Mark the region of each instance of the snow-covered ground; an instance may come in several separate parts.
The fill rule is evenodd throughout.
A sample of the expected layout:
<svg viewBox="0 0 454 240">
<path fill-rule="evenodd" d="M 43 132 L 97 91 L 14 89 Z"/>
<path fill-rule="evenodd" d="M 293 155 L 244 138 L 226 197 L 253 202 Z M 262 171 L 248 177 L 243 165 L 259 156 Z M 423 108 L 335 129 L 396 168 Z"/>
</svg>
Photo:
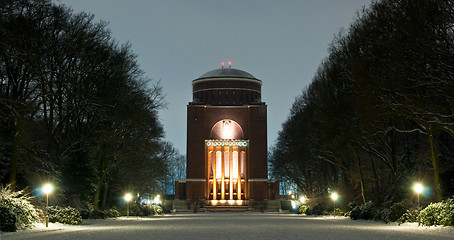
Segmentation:
<svg viewBox="0 0 454 240">
<path fill-rule="evenodd" d="M 405 224 L 401 225 L 359 220 L 355 221 L 342 217 L 315 217 L 290 214 L 264 213 L 180 213 L 144 218 L 135 217 L 100 220 L 85 220 L 81 225 L 75 226 L 51 223 L 47 229 L 42 223 L 37 225 L 32 229 L 23 230 L 13 233 L 1 233 L 0 240 L 17 239 L 42 239 L 46 240 L 61 239 L 86 239 L 90 240 L 105 239 L 258 239 L 262 240 L 269 239 L 346 239 L 351 240 L 364 239 L 368 240 L 379 239 L 398 239 L 402 240 L 409 239 L 454 239 L 454 227 L 419 227 L 415 224 Z"/>
</svg>

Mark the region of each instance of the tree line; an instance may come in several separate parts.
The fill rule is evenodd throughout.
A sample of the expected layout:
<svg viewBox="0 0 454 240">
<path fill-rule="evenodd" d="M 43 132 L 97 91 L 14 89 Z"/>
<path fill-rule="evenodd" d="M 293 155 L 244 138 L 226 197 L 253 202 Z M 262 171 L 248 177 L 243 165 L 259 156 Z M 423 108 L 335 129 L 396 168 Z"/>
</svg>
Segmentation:
<svg viewBox="0 0 454 240">
<path fill-rule="evenodd" d="M 381 206 L 407 199 L 414 195 L 411 191 L 411 183 L 420 181 L 431 187 L 427 199 L 439 201 L 454 194 L 454 83 L 454 0 L 383 0 L 374 2 L 361 10 L 349 29 L 336 36 L 329 48 L 329 55 L 320 65 L 310 85 L 295 99 L 288 117 L 283 124 L 276 143 L 270 151 L 270 164 L 274 177 L 294 183 L 300 192 L 316 199 L 326 199 L 330 191 L 340 191 L 346 204 L 350 201 L 373 202 Z"/>
<path fill-rule="evenodd" d="M 86 13 L 75 13 L 67 6 L 55 4 L 48 0 L 5 0 L 0 2 L 0 173 L 1 184 L 11 184 L 13 188 L 35 186 L 45 181 L 51 181 L 58 186 L 56 195 L 59 202 L 79 207 L 90 205 L 96 209 L 109 207 L 126 191 L 144 194 L 150 194 L 162 191 L 169 172 L 181 162 L 181 157 L 171 144 L 163 140 L 164 132 L 158 116 L 158 110 L 165 107 L 164 96 L 159 81 L 150 80 L 140 68 L 129 44 L 120 44 L 112 38 L 105 22 L 94 22 L 94 16 Z"/>
</svg>

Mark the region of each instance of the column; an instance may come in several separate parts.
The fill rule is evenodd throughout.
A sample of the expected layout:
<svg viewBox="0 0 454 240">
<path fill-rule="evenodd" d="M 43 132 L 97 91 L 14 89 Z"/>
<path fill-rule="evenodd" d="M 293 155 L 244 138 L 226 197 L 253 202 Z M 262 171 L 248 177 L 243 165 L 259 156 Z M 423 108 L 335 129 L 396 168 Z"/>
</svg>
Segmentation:
<svg viewBox="0 0 454 240">
<path fill-rule="evenodd" d="M 237 168 L 238 172 L 238 176 L 237 191 L 237 198 L 238 200 L 242 200 L 241 193 L 241 161 L 240 157 L 241 153 L 239 149 L 238 148 L 237 158 L 238 164 L 237 162 L 238 170 Z"/>
<path fill-rule="evenodd" d="M 216 175 L 216 159 L 212 151 L 211 153 L 210 151 L 210 156 L 212 163 L 213 167 L 212 172 L 213 170 L 213 188 L 212 186 L 213 191 L 213 195 L 212 199 L 215 200 L 217 199 L 217 190 L 216 186 L 217 182 Z"/>
<path fill-rule="evenodd" d="M 224 146 L 221 152 L 221 157 L 222 161 L 221 165 L 222 169 L 221 182 L 221 200 L 225 200 L 225 168 L 225 158 L 224 160 L 225 152 L 225 148 Z"/>
<path fill-rule="evenodd" d="M 229 147 L 229 200 L 233 200 L 233 160 L 232 147 Z"/>
</svg>

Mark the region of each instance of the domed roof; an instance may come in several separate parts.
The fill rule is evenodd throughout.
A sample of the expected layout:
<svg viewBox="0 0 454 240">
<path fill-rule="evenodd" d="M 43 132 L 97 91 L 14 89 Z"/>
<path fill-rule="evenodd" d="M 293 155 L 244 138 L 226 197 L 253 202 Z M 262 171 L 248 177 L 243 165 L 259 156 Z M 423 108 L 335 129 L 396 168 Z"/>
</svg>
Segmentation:
<svg viewBox="0 0 454 240">
<path fill-rule="evenodd" d="M 227 78 L 225 77 L 232 78 L 244 78 L 258 80 L 257 78 L 256 78 L 251 74 L 247 72 L 238 69 L 230 68 L 219 68 L 221 69 L 216 69 L 205 73 L 195 80 L 210 78 Z"/>
</svg>

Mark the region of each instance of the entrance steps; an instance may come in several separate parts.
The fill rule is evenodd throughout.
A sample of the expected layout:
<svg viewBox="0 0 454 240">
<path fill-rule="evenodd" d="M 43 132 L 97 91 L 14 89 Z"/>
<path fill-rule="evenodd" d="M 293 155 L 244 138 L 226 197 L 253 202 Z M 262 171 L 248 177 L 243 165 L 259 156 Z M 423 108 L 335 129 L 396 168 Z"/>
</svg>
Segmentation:
<svg viewBox="0 0 454 240">
<path fill-rule="evenodd" d="M 243 212 L 248 211 L 250 210 L 249 206 L 245 205 L 237 206 L 223 205 L 219 205 L 215 206 L 209 205 L 211 206 L 205 206 L 205 210 L 209 212 L 229 211 L 232 212 Z"/>
</svg>

